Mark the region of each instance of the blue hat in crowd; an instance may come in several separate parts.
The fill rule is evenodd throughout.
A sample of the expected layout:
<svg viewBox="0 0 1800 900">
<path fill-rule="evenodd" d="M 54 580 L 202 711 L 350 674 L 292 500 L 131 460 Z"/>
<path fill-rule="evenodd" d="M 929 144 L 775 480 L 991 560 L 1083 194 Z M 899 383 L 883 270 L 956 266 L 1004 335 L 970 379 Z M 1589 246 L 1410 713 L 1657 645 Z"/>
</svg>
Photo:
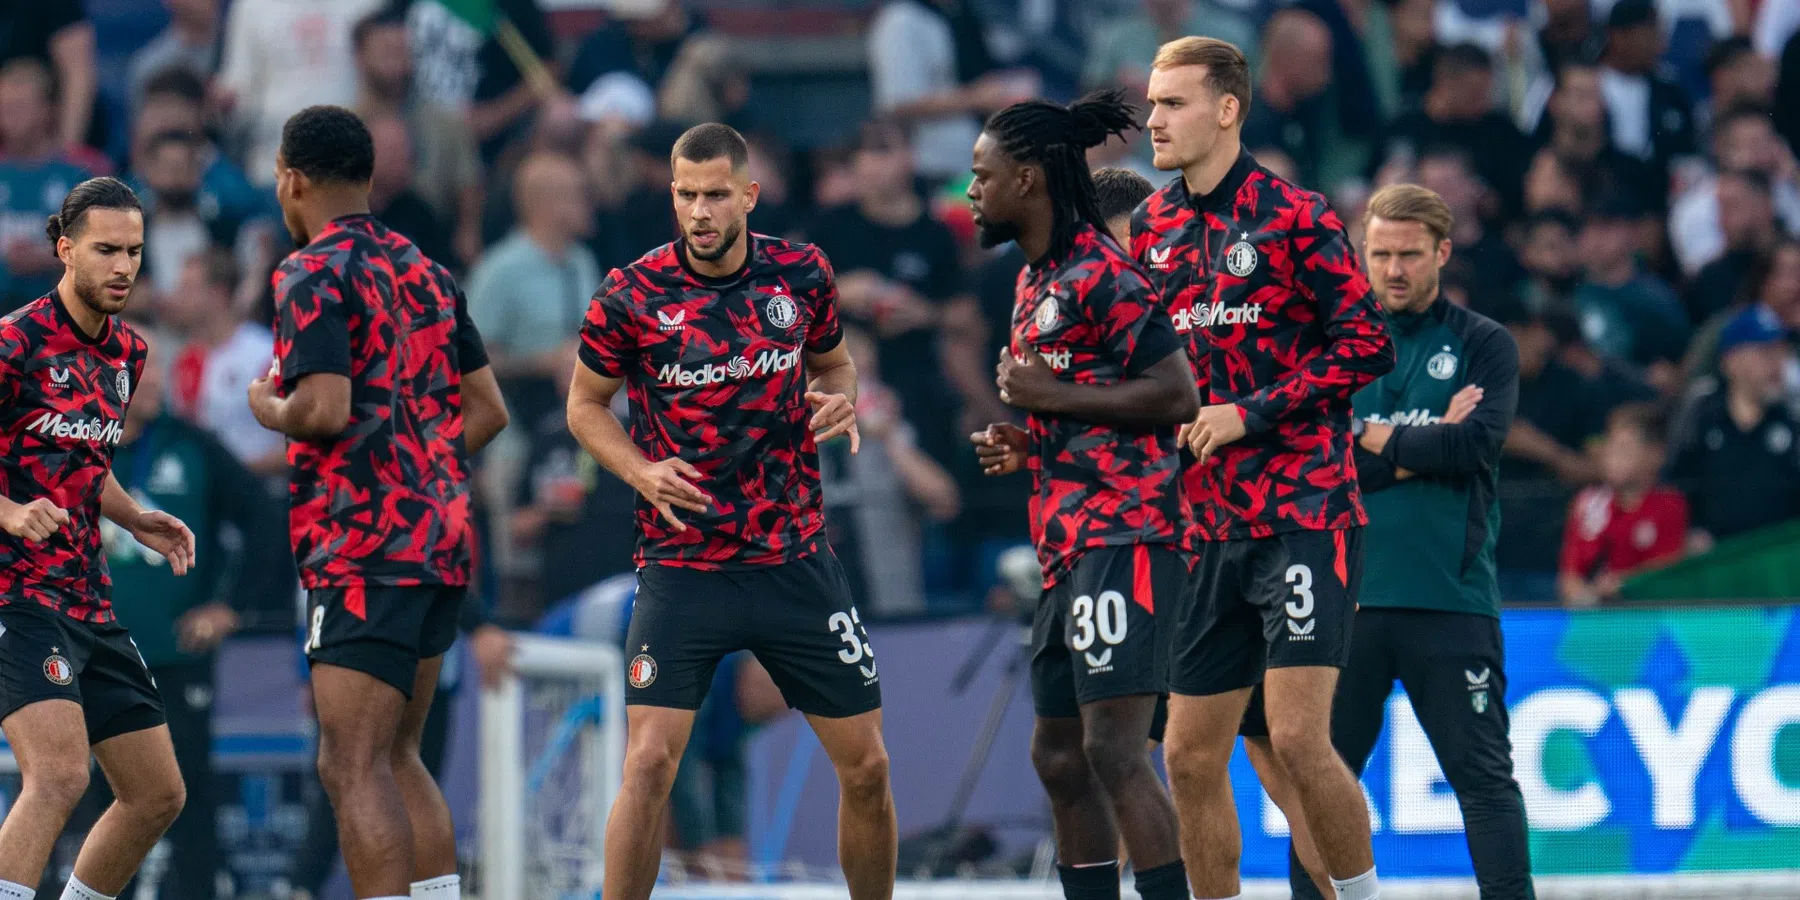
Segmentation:
<svg viewBox="0 0 1800 900">
<path fill-rule="evenodd" d="M 1740 346 L 1781 342 L 1788 338 L 1788 332 L 1774 312 L 1761 304 L 1745 309 L 1729 320 L 1720 334 L 1717 353 L 1722 357 Z"/>
</svg>

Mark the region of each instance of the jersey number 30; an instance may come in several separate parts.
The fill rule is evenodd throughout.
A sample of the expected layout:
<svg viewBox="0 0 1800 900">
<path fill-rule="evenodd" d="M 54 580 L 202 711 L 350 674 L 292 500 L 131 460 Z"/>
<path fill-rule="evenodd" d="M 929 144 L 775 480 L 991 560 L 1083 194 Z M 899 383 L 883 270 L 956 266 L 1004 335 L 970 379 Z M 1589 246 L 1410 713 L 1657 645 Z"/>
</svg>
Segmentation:
<svg viewBox="0 0 1800 900">
<path fill-rule="evenodd" d="M 1074 621 L 1075 633 L 1071 642 L 1073 649 L 1078 652 L 1085 652 L 1094 644 L 1096 637 L 1109 646 L 1116 646 L 1125 640 L 1128 626 L 1124 596 L 1119 591 L 1108 590 L 1101 593 L 1097 599 L 1087 595 L 1077 596 L 1072 605 L 1071 614 Z"/>
</svg>

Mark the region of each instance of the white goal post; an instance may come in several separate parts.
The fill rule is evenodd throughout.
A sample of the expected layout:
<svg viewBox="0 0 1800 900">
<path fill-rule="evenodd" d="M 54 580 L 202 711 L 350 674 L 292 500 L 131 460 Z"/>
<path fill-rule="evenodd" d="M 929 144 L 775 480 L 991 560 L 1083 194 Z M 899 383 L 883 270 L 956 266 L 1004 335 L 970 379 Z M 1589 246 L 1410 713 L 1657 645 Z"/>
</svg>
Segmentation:
<svg viewBox="0 0 1800 900">
<path fill-rule="evenodd" d="M 625 743 L 624 664 L 619 647 L 606 643 L 519 633 L 515 637 L 514 670 L 496 688 L 484 689 L 481 700 L 479 833 L 483 900 L 548 900 L 598 896 L 604 826 L 621 781 Z"/>
</svg>

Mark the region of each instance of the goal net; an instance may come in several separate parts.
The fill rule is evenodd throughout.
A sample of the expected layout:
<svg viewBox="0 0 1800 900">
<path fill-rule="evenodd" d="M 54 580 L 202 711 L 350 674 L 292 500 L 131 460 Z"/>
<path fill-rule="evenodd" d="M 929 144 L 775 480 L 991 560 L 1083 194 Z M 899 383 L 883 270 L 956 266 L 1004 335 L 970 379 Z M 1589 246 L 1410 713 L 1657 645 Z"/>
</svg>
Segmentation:
<svg viewBox="0 0 1800 900">
<path fill-rule="evenodd" d="M 482 900 L 588 900 L 600 894 L 604 825 L 617 792 L 623 766 L 625 734 L 624 665 L 618 647 L 606 643 L 524 634 L 515 635 L 514 673 L 482 696 L 480 831 Z"/>
</svg>

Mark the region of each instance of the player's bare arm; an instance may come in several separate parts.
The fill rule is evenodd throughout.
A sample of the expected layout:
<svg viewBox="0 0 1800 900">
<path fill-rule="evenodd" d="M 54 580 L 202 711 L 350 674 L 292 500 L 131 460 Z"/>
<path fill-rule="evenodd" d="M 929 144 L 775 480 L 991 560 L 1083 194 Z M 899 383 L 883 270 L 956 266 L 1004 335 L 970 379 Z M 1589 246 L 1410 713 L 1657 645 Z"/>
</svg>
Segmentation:
<svg viewBox="0 0 1800 900">
<path fill-rule="evenodd" d="M 808 353 L 805 360 L 808 376 L 808 389 L 804 397 L 815 411 L 808 425 L 815 432 L 815 442 L 822 444 L 841 435 L 849 435 L 853 455 L 859 450 L 860 440 L 856 425 L 855 405 L 857 394 L 857 372 L 846 345 L 841 342 L 836 347 L 823 353 Z"/>
<path fill-rule="evenodd" d="M 492 367 L 488 366 L 462 375 L 461 382 L 465 445 L 468 453 L 473 454 L 482 449 L 509 424 L 510 416 Z"/>
<path fill-rule="evenodd" d="M 693 466 L 677 457 L 652 462 L 638 449 L 610 409 L 613 398 L 624 383 L 623 379 L 605 378 L 579 362 L 575 369 L 567 403 L 567 417 L 570 431 L 584 449 L 602 466 L 628 484 L 649 501 L 678 532 L 688 529 L 673 511 L 677 508 L 703 513 L 709 510 L 712 500 L 694 484 L 702 475 Z"/>
<path fill-rule="evenodd" d="M 987 430 L 970 434 L 970 440 L 973 444 L 984 475 L 994 476 L 1011 474 L 1023 469 L 1029 450 L 1029 435 L 1024 429 L 1009 423 L 989 424 Z"/>
<path fill-rule="evenodd" d="M 258 422 L 267 428 L 293 438 L 305 440 L 329 439 L 342 434 L 348 424 L 351 410 L 351 382 L 347 376 L 333 373 L 315 373 L 302 377 L 286 398 L 277 395 L 274 375 L 266 374 L 251 382 L 248 390 L 250 407 Z"/>
<path fill-rule="evenodd" d="M 101 512 L 103 516 L 129 531 L 140 543 L 163 556 L 169 561 L 173 575 L 185 575 L 195 561 L 195 539 L 190 529 L 178 518 L 159 510 L 145 510 L 116 479 L 110 471 L 106 478 L 101 498 Z"/>
<path fill-rule="evenodd" d="M 996 382 L 1005 403 L 1029 411 L 1058 415 L 1107 425 L 1136 427 L 1187 423 L 1200 408 L 1196 385 L 1183 351 L 1172 352 L 1135 377 L 1129 377 L 1113 384 L 1080 384 L 1059 379 L 1047 361 L 1033 349 L 1027 348 L 1024 360 L 1017 360 L 1004 350 L 996 369 Z"/>
</svg>

